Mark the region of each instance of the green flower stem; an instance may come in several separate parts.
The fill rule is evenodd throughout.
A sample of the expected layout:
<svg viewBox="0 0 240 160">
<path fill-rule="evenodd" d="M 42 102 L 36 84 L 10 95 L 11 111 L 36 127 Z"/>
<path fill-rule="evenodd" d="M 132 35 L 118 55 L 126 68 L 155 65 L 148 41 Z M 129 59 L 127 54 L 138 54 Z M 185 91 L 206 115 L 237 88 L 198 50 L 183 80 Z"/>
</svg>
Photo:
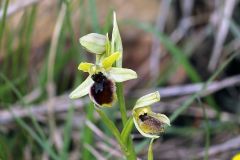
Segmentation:
<svg viewBox="0 0 240 160">
<path fill-rule="evenodd" d="M 152 147 L 154 139 L 155 138 L 152 138 L 149 145 L 148 152 L 148 160 L 153 160 L 153 151 Z"/>
<path fill-rule="evenodd" d="M 133 146 L 133 142 L 130 136 L 131 130 L 132 132 L 133 124 L 133 117 L 131 116 L 128 120 L 126 124 L 125 124 L 123 129 L 121 133 L 122 141 L 123 139 L 124 143 L 128 145 L 129 151 L 130 153 L 127 158 L 131 160 L 136 159 L 136 157 L 135 150 Z"/>
<path fill-rule="evenodd" d="M 129 152 L 128 150 L 129 154 L 127 155 L 127 159 L 130 160 L 136 160 L 136 157 L 135 148 L 134 148 L 132 139 L 129 135 L 128 146 L 127 147 L 129 148 Z"/>
<path fill-rule="evenodd" d="M 117 90 L 117 94 L 120 110 L 122 122 L 124 127 L 125 127 L 125 126 L 127 122 L 127 114 L 125 105 L 125 101 L 123 91 L 123 87 L 122 83 L 118 83 L 117 85 L 116 83 Z M 127 159 L 132 160 L 136 159 L 136 155 L 135 150 L 133 144 L 132 138 L 129 136 L 128 135 L 128 140 L 125 144 L 128 148 L 130 153 L 127 157 Z"/>
<path fill-rule="evenodd" d="M 116 84 L 117 90 L 117 96 L 119 104 L 121 116 L 122 121 L 123 125 L 124 127 L 127 121 L 127 114 L 125 105 L 125 101 L 123 93 L 123 87 L 122 83 L 118 83 Z"/>
<path fill-rule="evenodd" d="M 128 155 L 127 150 L 127 148 L 123 142 L 121 138 L 121 135 L 119 131 L 115 125 L 107 116 L 102 110 L 96 107 L 95 106 L 96 110 L 101 118 L 101 119 L 105 124 L 111 132 L 112 132 L 120 146 L 122 150 L 125 155 Z"/>
</svg>

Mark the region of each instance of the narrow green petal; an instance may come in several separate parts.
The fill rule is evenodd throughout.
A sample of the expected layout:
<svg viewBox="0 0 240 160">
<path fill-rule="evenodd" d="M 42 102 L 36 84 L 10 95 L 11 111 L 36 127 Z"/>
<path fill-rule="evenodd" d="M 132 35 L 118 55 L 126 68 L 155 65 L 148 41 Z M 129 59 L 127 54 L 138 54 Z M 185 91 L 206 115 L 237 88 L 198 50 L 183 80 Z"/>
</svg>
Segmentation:
<svg viewBox="0 0 240 160">
<path fill-rule="evenodd" d="M 134 109 L 136 109 L 142 107 L 148 106 L 153 104 L 159 101 L 160 101 L 160 95 L 158 91 L 157 92 L 151 93 L 142 97 L 138 99 L 134 107 Z"/>
<path fill-rule="evenodd" d="M 89 72 L 90 68 L 95 64 L 85 62 L 81 62 L 78 67 L 78 70 L 80 70 L 84 72 Z"/>
<path fill-rule="evenodd" d="M 121 54 L 120 52 L 116 52 L 112 54 L 104 59 L 103 59 L 102 63 L 102 67 L 107 70 L 111 68 L 113 64 L 114 63 L 115 63 L 117 59 L 120 59 L 118 58 L 122 55 Z"/>
<path fill-rule="evenodd" d="M 134 71 L 130 69 L 122 68 L 112 67 L 109 72 L 109 75 L 112 80 L 116 82 L 123 82 L 129 80 L 138 78 L 137 77 L 137 73 Z"/>
<path fill-rule="evenodd" d="M 69 97 L 72 99 L 74 99 L 79 98 L 88 94 L 90 89 L 90 88 L 94 82 L 93 81 L 91 78 L 91 76 L 88 76 L 86 80 L 79 85 L 74 91 L 70 93 Z"/>
</svg>

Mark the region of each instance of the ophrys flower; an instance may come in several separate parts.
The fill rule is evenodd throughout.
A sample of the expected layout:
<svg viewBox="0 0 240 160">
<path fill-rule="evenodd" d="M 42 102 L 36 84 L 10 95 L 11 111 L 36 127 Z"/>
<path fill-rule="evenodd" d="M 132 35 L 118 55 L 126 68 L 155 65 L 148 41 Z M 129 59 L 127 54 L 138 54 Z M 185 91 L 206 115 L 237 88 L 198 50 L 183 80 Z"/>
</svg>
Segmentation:
<svg viewBox="0 0 240 160">
<path fill-rule="evenodd" d="M 160 101 L 160 96 L 159 92 L 155 92 L 144 96 L 138 99 L 133 109 L 133 113 L 132 111 L 134 123 L 136 127 L 141 134 L 146 137 L 153 138 L 158 138 L 160 133 L 164 132 L 164 129 L 165 125 L 169 125 L 170 127 L 170 122 L 169 118 L 165 115 L 164 114 L 156 113 L 151 110 L 150 105 L 151 105 L 159 101 Z"/>
<path fill-rule="evenodd" d="M 123 82 L 128 80 L 137 78 L 137 76 L 136 72 L 130 69 L 113 67 L 112 66 L 119 57 L 120 59 L 121 53 L 117 52 L 116 52 L 100 61 L 100 63 L 98 64 L 89 63 L 85 62 L 80 63 L 78 69 L 84 72 L 88 72 L 90 74 L 89 75 L 85 81 L 81 84 L 70 94 L 70 98 L 79 98 L 88 94 L 89 94 L 90 98 L 97 106 L 102 107 L 111 107 L 115 99 L 116 95 L 116 91 L 115 82 Z"/>
</svg>

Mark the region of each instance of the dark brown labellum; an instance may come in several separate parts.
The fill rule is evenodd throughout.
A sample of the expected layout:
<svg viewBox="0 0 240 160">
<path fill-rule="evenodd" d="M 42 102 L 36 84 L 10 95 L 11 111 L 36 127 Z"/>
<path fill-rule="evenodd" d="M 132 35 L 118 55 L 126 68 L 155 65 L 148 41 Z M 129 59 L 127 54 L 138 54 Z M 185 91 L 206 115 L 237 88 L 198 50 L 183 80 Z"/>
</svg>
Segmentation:
<svg viewBox="0 0 240 160">
<path fill-rule="evenodd" d="M 99 72 L 99 73 L 92 75 L 91 79 L 92 78 L 94 82 L 94 83 L 90 89 L 91 96 L 94 98 L 95 102 L 101 106 L 102 105 L 111 104 L 113 102 L 114 98 L 114 92 L 115 92 L 114 88 L 115 86 L 113 82 L 106 77 L 103 73 Z"/>
</svg>

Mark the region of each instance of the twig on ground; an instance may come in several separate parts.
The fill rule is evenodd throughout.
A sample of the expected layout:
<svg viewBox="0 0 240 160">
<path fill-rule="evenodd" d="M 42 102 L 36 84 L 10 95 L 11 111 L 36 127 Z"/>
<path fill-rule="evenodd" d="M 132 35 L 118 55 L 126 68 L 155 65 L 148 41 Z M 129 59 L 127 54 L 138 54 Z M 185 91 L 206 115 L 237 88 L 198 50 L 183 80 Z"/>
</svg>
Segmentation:
<svg viewBox="0 0 240 160">
<path fill-rule="evenodd" d="M 39 98 L 42 93 L 41 89 L 39 88 L 34 89 L 32 92 L 31 92 L 25 96 L 23 97 L 23 101 L 27 104 L 29 104 L 36 100 L 38 98 Z"/>
<path fill-rule="evenodd" d="M 160 93 L 162 98 L 165 98 L 177 96 L 182 96 L 192 94 L 201 91 L 202 87 L 203 87 L 203 83 L 198 83 L 194 84 L 191 84 L 179 86 L 173 86 L 161 88 L 158 89 Z M 213 93 L 225 88 L 233 86 L 238 85 L 240 84 L 240 75 L 236 75 L 238 76 L 233 76 L 217 82 L 217 81 L 210 83 L 207 87 L 205 91 L 206 92 L 203 92 L 201 96 L 206 96 Z M 141 94 L 149 93 L 153 91 L 155 89 L 152 89 L 148 90 L 138 90 L 133 93 L 134 97 L 138 97 L 143 95 Z"/>
<path fill-rule="evenodd" d="M 48 109 L 46 104 L 50 103 L 49 102 L 49 101 L 46 102 L 39 105 L 34 105 L 30 106 L 27 108 L 25 108 L 19 105 L 12 106 L 10 110 L 1 110 L 0 113 L 0 124 L 6 124 L 11 122 L 14 120 L 14 116 L 21 118 L 29 117 L 31 114 L 36 117 L 43 115 L 46 115 Z M 178 96 L 182 96 L 190 94 L 197 92 L 199 92 L 202 87 L 202 86 L 201 82 L 200 84 L 194 84 L 181 86 L 169 87 L 159 89 L 161 96 L 165 98 L 169 97 Z M 68 109 L 70 105 L 73 105 L 74 109 L 79 109 L 83 107 L 87 102 L 87 100 L 86 99 L 72 100 L 69 99 L 67 94 L 59 97 L 55 97 L 52 101 L 53 101 L 53 112 L 58 113 L 67 112 Z M 214 82 L 208 85 L 207 89 L 202 96 L 205 96 L 225 88 L 236 85 L 240 83 L 240 75 L 236 75 L 238 76 L 234 76 L 230 77 L 218 82 Z M 151 92 L 151 90 L 138 90 L 133 93 L 134 97 L 138 97 L 142 95 L 143 94 Z M 229 119 L 225 115 L 223 119 Z M 213 115 L 208 115 L 209 117 L 213 117 Z M 178 107 L 177 103 L 174 107 Z M 162 104 L 163 106 L 166 104 Z"/>
<path fill-rule="evenodd" d="M 88 120 L 86 120 L 86 125 L 98 136 L 103 140 L 106 141 L 117 149 L 118 148 L 119 150 L 119 147 L 115 147 L 118 146 L 117 142 L 111 138 L 110 138 L 103 133 L 98 127 L 97 129 L 97 126 L 93 124 L 93 123 Z"/>
<path fill-rule="evenodd" d="M 99 141 L 96 145 L 97 147 L 103 151 L 107 152 L 107 153 L 116 157 L 121 158 L 123 157 L 122 153 L 117 149 L 114 147 L 110 147 L 104 143 L 100 142 Z"/>
<path fill-rule="evenodd" d="M 238 149 L 240 146 L 240 136 L 236 137 L 227 141 L 227 142 L 221 144 L 215 145 L 211 147 L 210 147 L 208 152 L 209 156 L 213 156 L 219 154 L 219 153 L 223 153 L 227 151 L 233 150 L 234 149 Z M 199 158 L 204 157 L 205 151 L 203 151 L 199 153 L 198 156 Z"/>
<path fill-rule="evenodd" d="M 92 154 L 93 155 L 95 156 L 97 160 L 105 160 L 107 159 L 96 150 L 91 146 L 90 145 L 86 143 L 85 145 L 84 143 L 84 147 L 89 150 Z"/>
<path fill-rule="evenodd" d="M 35 117 L 41 116 L 42 115 L 46 115 L 48 111 L 48 107 L 47 104 L 48 104 L 50 100 L 38 105 L 31 105 L 26 108 L 19 105 L 11 106 L 9 110 L 0 110 L 0 124 L 6 124 L 11 122 L 14 121 L 15 117 L 22 118 L 28 117 L 31 115 Z M 74 108 L 75 109 L 81 109 L 87 102 L 87 101 L 83 99 L 75 100 L 74 101 L 69 99 L 68 95 L 62 95 L 64 96 L 56 97 L 53 100 L 52 98 L 53 104 L 53 112 L 58 113 L 67 112 L 70 106 L 72 105 Z"/>
<path fill-rule="evenodd" d="M 229 29 L 230 20 L 235 6 L 236 0 L 227 0 L 229 1 L 225 1 L 225 5 L 222 18 L 220 18 L 218 19 L 222 21 L 220 22 L 216 37 L 216 39 L 211 56 L 209 63 L 208 69 L 211 71 L 213 71 L 216 67 L 218 63 L 219 59 L 220 58 L 223 46 L 225 40 Z"/>
</svg>

